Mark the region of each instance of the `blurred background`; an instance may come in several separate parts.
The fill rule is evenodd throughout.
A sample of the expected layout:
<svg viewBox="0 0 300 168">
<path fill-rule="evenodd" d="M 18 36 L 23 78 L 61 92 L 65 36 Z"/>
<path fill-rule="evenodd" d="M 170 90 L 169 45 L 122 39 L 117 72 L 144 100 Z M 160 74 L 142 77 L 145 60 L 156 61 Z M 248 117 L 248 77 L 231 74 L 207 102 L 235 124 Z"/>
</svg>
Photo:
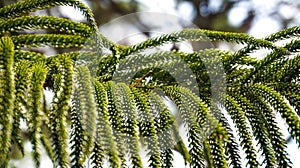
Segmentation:
<svg viewBox="0 0 300 168">
<path fill-rule="evenodd" d="M 245 32 L 258 38 L 262 38 L 279 30 L 297 25 L 300 25 L 300 0 L 81 0 L 92 9 L 99 27 L 104 25 L 112 20 L 128 14 L 139 12 L 155 12 L 173 15 L 192 23 L 197 27 L 203 29 L 237 32 Z M 51 15 L 61 17 L 69 18 L 76 21 L 85 22 L 84 18 L 80 12 L 70 7 L 57 7 L 49 9 L 43 10 L 34 13 L 41 15 Z M 130 29 L 141 32 L 142 36 L 140 40 L 145 39 L 152 36 L 149 31 L 157 28 L 154 23 L 147 22 L 147 18 L 134 18 L 128 20 L 130 26 L 125 29 L 121 27 L 125 34 Z M 291 159 L 295 164 L 294 167 L 300 167 L 300 161 L 296 161 L 300 154 L 298 147 L 290 137 L 286 129 L 285 125 L 282 125 L 288 144 L 288 152 L 290 153 Z M 18 153 L 11 153 L 16 160 L 11 163 L 11 167 L 34 167 L 30 158 L 30 143 L 26 144 L 27 156 L 21 160 Z M 175 167 L 180 168 L 185 166 L 180 155 L 175 152 Z M 237 45 L 215 43 L 216 47 L 228 49 L 235 49 Z M 0 7 L 17 2 L 17 0 L 0 0 Z M 49 158 L 43 157 L 42 167 L 50 167 Z M 188 27 L 193 26 L 182 23 L 181 27 Z M 134 43 L 139 40 L 132 42 L 121 42 L 124 44 Z M 100 30 L 110 32 L 111 28 Z M 50 51 L 50 54 L 56 52 Z M 168 26 L 167 21 L 165 26 Z"/>
</svg>

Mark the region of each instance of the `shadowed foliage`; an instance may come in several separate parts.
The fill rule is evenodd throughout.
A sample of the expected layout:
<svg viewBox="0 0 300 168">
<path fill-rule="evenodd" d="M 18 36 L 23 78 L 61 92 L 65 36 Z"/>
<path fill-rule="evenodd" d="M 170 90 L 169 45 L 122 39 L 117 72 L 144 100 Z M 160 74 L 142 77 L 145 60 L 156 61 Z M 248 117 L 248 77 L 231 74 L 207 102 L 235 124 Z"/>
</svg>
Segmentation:
<svg viewBox="0 0 300 168">
<path fill-rule="evenodd" d="M 248 167 L 293 167 L 286 150 L 287 145 L 275 116 L 279 114 L 284 121 L 292 138 L 299 144 L 300 134 L 299 105 L 300 101 L 299 68 L 300 64 L 298 52 L 300 45 L 298 38 L 300 31 L 298 26 L 282 30 L 263 39 L 257 39 L 246 34 L 195 29 L 185 29 L 181 31 L 162 35 L 131 46 L 122 46 L 110 41 L 98 32 L 98 28 L 92 13 L 82 2 L 75 0 L 52 1 L 46 0 L 19 1 L 0 10 L 0 167 L 8 167 L 10 160 L 14 159 L 12 154 L 16 149 L 24 156 L 24 143 L 28 141 L 32 144 L 32 156 L 35 166 L 39 167 L 41 163 L 41 149 L 44 148 L 55 167 L 103 167 L 106 159 L 113 168 L 133 166 L 135 168 L 143 167 L 141 149 L 146 150 L 148 158 L 148 167 L 172 167 L 173 151 L 178 151 L 190 167 L 243 167 L 240 148 L 243 150 Z M 205 49 L 188 53 L 177 50 L 146 53 L 148 49 L 158 47 L 168 43 L 187 41 L 207 41 L 207 40 L 244 44 L 243 48 L 235 52 L 216 49 Z M 86 18 L 87 25 L 62 18 L 30 15 L 34 11 L 50 8 L 56 6 L 71 6 L 81 11 Z M 182 70 L 182 62 L 194 75 L 179 82 L 176 77 L 183 76 L 188 72 Z M 266 49 L 270 51 L 258 60 L 250 54 L 261 49 Z M 178 129 L 180 122 L 176 122 L 176 117 L 180 117 L 186 129 L 186 136 L 181 136 Z M 46 46 L 54 50 L 55 54 L 50 56 L 36 50 Z M 52 91 L 54 95 L 52 102 L 46 102 L 46 90 Z M 172 103 L 178 112 L 177 116 L 167 107 Z M 285 45 L 278 45 L 281 40 L 285 41 Z M 183 142 L 184 137 L 188 137 L 188 143 Z M 173 70 L 168 72 L 161 67 Z M 263 159 L 259 159 L 259 150 Z M 194 79 L 196 85 L 191 84 Z"/>
</svg>

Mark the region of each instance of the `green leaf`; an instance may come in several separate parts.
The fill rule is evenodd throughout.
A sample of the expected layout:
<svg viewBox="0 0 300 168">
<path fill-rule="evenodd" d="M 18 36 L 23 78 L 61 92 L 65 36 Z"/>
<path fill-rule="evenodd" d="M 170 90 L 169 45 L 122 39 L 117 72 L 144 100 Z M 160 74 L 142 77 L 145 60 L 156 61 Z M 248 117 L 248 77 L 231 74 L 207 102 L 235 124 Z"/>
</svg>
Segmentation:
<svg viewBox="0 0 300 168">
<path fill-rule="evenodd" d="M 172 127 L 175 121 L 174 116 L 172 116 L 172 115 L 160 96 L 156 93 L 151 91 L 150 96 L 150 104 L 152 108 L 153 116 L 157 116 L 154 119 L 157 130 L 158 138 L 158 146 L 160 150 L 161 163 L 161 167 L 164 168 L 168 168 L 172 167 L 173 156 L 173 152 L 172 149 L 174 145 L 174 140 L 172 136 Z"/>
<path fill-rule="evenodd" d="M 96 137 L 95 142 L 100 145 L 98 145 L 94 147 L 99 147 L 99 152 L 102 152 L 107 155 L 108 155 L 110 164 L 111 164 L 111 167 L 119 167 L 120 163 L 120 159 L 118 155 L 118 151 L 115 143 L 111 128 L 111 123 L 109 119 L 108 104 L 108 99 L 107 94 L 105 88 L 102 83 L 99 82 L 95 80 L 94 79 L 95 96 L 97 107 L 97 122 Z M 103 164 L 103 160 L 102 156 L 103 154 L 99 153 L 95 153 L 93 158 L 94 167 L 99 167 Z M 101 155 L 99 159 L 99 156 L 96 155 Z"/>
<path fill-rule="evenodd" d="M 136 103 L 138 111 L 138 119 L 139 123 L 138 124 L 141 136 L 144 139 L 145 145 L 149 151 L 148 154 L 150 156 L 149 161 L 149 167 L 154 168 L 160 168 L 161 166 L 161 161 L 160 154 L 158 146 L 157 128 L 155 127 L 155 123 L 154 119 L 152 115 L 151 108 L 149 100 L 148 93 L 144 92 L 143 90 L 132 87 L 131 86 L 131 90 L 134 96 Z"/>
<path fill-rule="evenodd" d="M 14 80 L 13 66 L 14 58 L 14 45 L 10 37 L 1 37 L 0 42 L 0 112 L 1 110 L 0 119 L 0 128 L 1 126 L 0 133 L 0 167 L 8 167 L 8 162 L 9 160 L 8 155 L 10 148 L 11 138 L 12 124 L 14 105 L 14 97 L 15 99 L 14 91 L 15 93 Z"/>
<path fill-rule="evenodd" d="M 242 109 L 238 103 L 235 99 L 228 95 L 226 95 L 225 99 L 225 103 L 224 105 L 229 114 L 234 122 L 239 132 L 239 133 L 241 140 L 241 144 L 246 154 L 247 164 L 251 167 L 256 168 L 254 167 L 258 167 L 259 164 L 258 164 L 256 152 L 253 145 L 251 138 L 252 137 L 250 128 L 248 127 L 247 123 L 248 123 L 244 113 Z"/>
<path fill-rule="evenodd" d="M 300 143 L 300 121 L 298 116 L 284 100 L 282 96 L 277 92 L 271 88 L 268 87 L 263 85 L 256 84 L 252 86 L 250 86 L 249 91 L 250 91 L 254 94 L 256 94 L 263 98 L 263 100 L 269 102 L 274 109 L 280 113 L 282 118 L 286 120 L 287 125 L 289 126 L 288 129 L 291 134 L 296 140 L 299 145 Z"/>
<path fill-rule="evenodd" d="M 264 160 L 263 163 L 265 163 L 269 166 L 274 168 L 277 164 L 274 150 L 270 139 L 269 136 L 268 130 L 265 125 L 265 119 L 263 115 L 261 115 L 259 107 L 255 107 L 251 102 L 244 97 L 240 96 L 236 94 L 233 94 L 233 96 L 245 113 L 245 115 L 249 121 L 250 124 L 252 128 L 253 134 L 258 142 L 260 146 L 260 150 L 262 150 L 262 155 L 264 156 Z"/>
<path fill-rule="evenodd" d="M 32 146 L 33 150 L 33 158 L 35 162 L 36 167 L 40 167 L 41 152 L 40 154 L 41 136 L 41 118 L 43 117 L 42 110 L 42 105 L 41 101 L 43 97 L 43 87 L 47 74 L 47 70 L 44 64 L 45 63 L 40 63 L 33 66 L 31 81 L 31 84 L 29 94 L 30 98 L 28 104 L 28 112 L 29 114 L 27 118 L 28 118 L 28 129 Z"/>
<path fill-rule="evenodd" d="M 81 23 L 74 22 L 70 20 L 67 19 L 50 16 L 22 16 L 20 17 L 7 19 L 0 22 L 0 30 L 1 34 L 13 32 L 21 30 L 27 30 L 48 29 L 58 31 L 62 33 L 70 34 L 75 35 L 80 35 L 84 37 L 90 37 L 92 33 L 93 33 L 91 28 Z"/>
<path fill-rule="evenodd" d="M 54 75 L 54 86 L 53 90 L 55 94 L 50 108 L 50 112 L 49 116 L 50 120 L 49 126 L 51 133 L 52 144 L 54 151 L 55 161 L 54 166 L 67 167 L 68 163 L 69 163 L 68 158 L 68 154 L 66 150 L 68 144 L 67 139 L 68 141 L 67 127 L 66 122 L 67 118 L 66 116 L 69 109 L 69 103 L 72 93 L 72 89 L 73 79 L 72 81 L 73 69 L 71 59 L 67 57 L 60 59 L 57 66 L 60 73 Z"/>
<path fill-rule="evenodd" d="M 170 97 L 177 106 L 179 110 L 181 116 L 188 130 L 189 143 L 190 151 L 189 151 L 191 158 L 191 167 L 205 167 L 204 160 L 203 150 L 204 150 L 203 144 L 204 140 L 203 131 L 199 125 L 197 121 L 198 117 L 197 116 L 198 111 L 197 111 L 199 107 L 196 107 L 196 109 L 193 109 L 189 106 L 191 106 L 190 100 L 187 98 L 190 98 L 182 93 L 184 93 L 182 88 L 178 87 L 167 87 L 169 88 L 164 88 L 165 93 Z"/>
<path fill-rule="evenodd" d="M 268 102 L 265 102 L 260 96 L 256 95 L 251 95 L 253 96 L 250 100 L 251 102 L 254 106 L 256 108 L 260 111 L 264 118 L 267 126 L 266 125 L 268 135 L 271 141 L 272 146 L 275 153 L 277 163 L 281 166 L 286 167 L 292 167 L 291 162 L 289 158 L 289 156 L 287 152 L 287 145 L 280 127 L 279 128 L 279 123 L 277 122 L 275 117 L 275 113 L 268 104 Z"/>
<path fill-rule="evenodd" d="M 138 120 L 136 103 L 135 102 L 134 97 L 131 92 L 129 87 L 126 84 L 122 83 L 118 83 L 117 86 L 117 91 L 115 95 L 116 99 L 119 103 L 117 103 L 119 110 L 120 108 L 122 113 L 123 119 L 126 121 L 122 122 L 122 126 L 124 129 L 123 139 L 124 139 L 126 150 L 124 151 L 128 151 L 130 159 L 132 163 L 132 167 L 135 168 L 141 168 L 143 167 L 142 162 L 142 160 L 139 154 L 139 140 L 138 133 L 139 135 L 138 128 Z"/>
</svg>

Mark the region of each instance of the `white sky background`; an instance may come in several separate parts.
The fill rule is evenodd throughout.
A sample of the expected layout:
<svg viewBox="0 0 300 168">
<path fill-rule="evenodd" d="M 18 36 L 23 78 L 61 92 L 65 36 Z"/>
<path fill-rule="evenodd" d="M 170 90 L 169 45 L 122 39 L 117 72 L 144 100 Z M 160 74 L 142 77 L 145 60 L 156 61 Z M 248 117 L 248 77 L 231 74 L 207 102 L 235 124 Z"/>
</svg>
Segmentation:
<svg viewBox="0 0 300 168">
<path fill-rule="evenodd" d="M 281 29 L 280 24 L 275 20 L 269 17 L 268 18 L 268 13 L 264 12 L 273 8 L 272 4 L 278 0 L 252 0 L 252 5 L 254 5 L 257 10 L 258 17 L 254 21 L 252 26 L 248 33 L 258 38 L 262 38 Z M 175 4 L 174 0 L 138 0 L 142 5 L 143 11 L 154 12 L 166 13 L 178 16 L 190 21 L 192 20 L 193 15 L 190 4 L 186 3 L 181 3 L 177 10 L 175 10 Z M 248 10 L 248 4 L 244 3 L 240 3 L 236 8 L 229 13 L 229 21 L 234 25 L 239 25 L 242 20 L 246 17 Z M 288 151 L 290 155 L 291 160 L 294 164 L 294 167 L 300 167 L 300 162 L 298 159 L 300 155 L 300 151 L 297 144 L 293 141 L 293 142 L 288 144 Z M 62 11 L 67 16 L 75 20 L 80 21 L 84 20 L 84 18 L 80 12 L 71 7 L 61 7 Z M 300 16 L 296 8 L 291 8 L 287 6 L 284 6 L 279 9 L 279 11 L 285 18 L 290 18 L 295 15 Z M 33 163 L 27 153 L 27 158 L 14 162 L 15 166 L 22 168 L 27 168 L 23 165 L 28 165 L 28 168 L 33 167 Z M 184 168 L 184 163 L 181 155 L 175 152 L 174 155 L 174 168 Z M 41 167 L 50 167 L 52 164 L 48 157 L 42 157 L 42 163 Z M 221 0 L 213 0 L 211 5 L 217 8 Z M 30 150 L 30 143 L 25 144 L 26 149 Z M 284 133 L 287 138 L 288 133 L 286 129 L 284 129 Z M 148 158 L 144 158 L 145 162 Z M 299 24 L 298 22 L 293 24 Z M 282 127 L 286 127 L 283 124 Z"/>
</svg>

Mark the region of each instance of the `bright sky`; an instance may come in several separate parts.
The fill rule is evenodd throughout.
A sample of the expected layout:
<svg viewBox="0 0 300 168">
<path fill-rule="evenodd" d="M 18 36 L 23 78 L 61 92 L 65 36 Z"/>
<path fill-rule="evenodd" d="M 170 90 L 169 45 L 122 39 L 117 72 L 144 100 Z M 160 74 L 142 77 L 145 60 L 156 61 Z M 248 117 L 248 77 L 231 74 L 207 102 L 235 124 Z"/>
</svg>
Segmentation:
<svg viewBox="0 0 300 168">
<path fill-rule="evenodd" d="M 258 11 L 259 16 L 254 21 L 254 25 L 248 33 L 256 37 L 264 37 L 269 34 L 276 32 L 280 29 L 279 23 L 275 20 L 267 16 L 269 14 L 264 12 L 273 8 L 274 0 L 252 0 L 252 3 Z M 175 6 L 174 0 L 137 0 L 143 5 L 142 10 L 149 12 L 153 12 L 166 13 L 182 17 L 189 21 L 190 21 L 194 14 L 190 11 L 191 7 L 189 3 L 184 2 L 178 7 L 178 11 L 174 10 Z M 242 3 L 229 13 L 229 20 L 233 25 L 237 25 L 245 18 L 248 11 L 248 4 Z M 288 151 L 291 157 L 292 162 L 294 163 L 294 167 L 300 167 L 300 162 L 298 158 L 300 155 L 300 151 L 297 144 L 294 141 L 288 145 Z M 61 9 L 65 15 L 78 21 L 84 20 L 84 18 L 80 12 L 71 7 L 61 7 Z M 284 17 L 289 18 L 293 16 L 297 11 L 295 8 L 291 8 L 286 6 L 280 7 L 280 12 Z M 174 154 L 174 168 L 183 168 L 184 164 L 182 156 L 176 152 Z M 25 165 L 28 165 L 28 168 L 33 167 L 32 159 L 25 158 L 14 163 L 18 167 L 26 168 Z M 43 156 L 42 159 L 43 159 L 41 167 L 50 167 L 52 164 L 49 158 Z M 212 0 L 211 5 L 217 8 L 220 3 L 220 0 Z M 28 151 L 31 147 L 28 142 L 25 146 Z M 184 134 L 183 127 L 180 133 Z M 147 158 L 145 156 L 144 160 L 146 163 Z M 287 135 L 287 131 L 285 129 L 284 133 Z M 31 157 L 28 155 L 25 157 Z M 140 38 L 143 39 L 143 37 Z"/>
</svg>

